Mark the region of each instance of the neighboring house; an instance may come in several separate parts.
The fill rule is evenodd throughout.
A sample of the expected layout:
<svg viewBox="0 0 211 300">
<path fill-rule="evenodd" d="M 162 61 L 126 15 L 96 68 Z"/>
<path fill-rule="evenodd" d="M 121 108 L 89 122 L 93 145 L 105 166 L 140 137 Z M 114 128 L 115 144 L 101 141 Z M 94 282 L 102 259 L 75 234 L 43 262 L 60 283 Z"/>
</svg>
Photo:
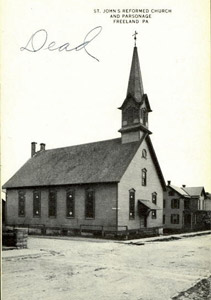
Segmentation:
<svg viewBox="0 0 211 300">
<path fill-rule="evenodd" d="M 192 209 L 199 210 L 205 210 L 205 203 L 206 195 L 204 187 L 186 187 L 184 184 L 183 186 L 183 190 L 187 192 L 191 197 L 191 199 Z"/>
<path fill-rule="evenodd" d="M 131 68 L 126 98 L 120 108 L 122 115 L 121 137 L 109 140 L 55 149 L 45 150 L 45 144 L 40 144 L 40 150 L 36 152 L 36 143 L 32 143 L 31 149 L 32 153 L 31 157 L 13 177 L 3 186 L 7 191 L 7 224 L 14 225 L 44 225 L 48 228 L 63 227 L 73 230 L 88 229 L 119 232 L 125 230 L 134 232 L 149 229 L 162 233 L 163 200 L 163 192 L 166 188 L 165 183 L 150 137 L 151 132 L 148 128 L 148 114 L 151 110 L 148 98 L 144 93 L 139 62 L 137 47 L 134 48 Z"/>
<path fill-rule="evenodd" d="M 184 220 L 184 210 L 189 208 L 191 204 L 190 200 L 191 198 L 189 194 L 185 192 L 182 188 L 171 185 L 170 181 L 169 180 L 166 188 L 166 192 L 164 193 L 163 214 L 163 218 L 164 228 L 167 229 L 182 229 L 186 220 Z"/>
<path fill-rule="evenodd" d="M 186 187 L 184 184 L 181 188 L 173 185 L 172 186 L 169 180 L 166 191 L 164 194 L 164 199 L 163 220 L 165 231 L 172 230 L 189 230 L 204 229 L 208 229 L 208 221 L 210 217 L 211 211 L 206 210 L 206 201 L 205 203 L 206 195 L 204 187 Z"/>
</svg>

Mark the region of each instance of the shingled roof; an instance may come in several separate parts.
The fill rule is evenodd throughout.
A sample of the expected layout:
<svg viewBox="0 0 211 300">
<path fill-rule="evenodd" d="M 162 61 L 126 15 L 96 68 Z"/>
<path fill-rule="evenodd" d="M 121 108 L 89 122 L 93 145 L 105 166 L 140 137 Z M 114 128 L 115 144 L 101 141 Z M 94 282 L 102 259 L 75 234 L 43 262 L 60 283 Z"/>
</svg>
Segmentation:
<svg viewBox="0 0 211 300">
<path fill-rule="evenodd" d="M 141 142 L 141 141 L 124 144 L 121 143 L 121 138 L 116 139 L 108 140 L 86 144 L 48 150 L 42 151 L 37 154 L 26 162 L 17 172 L 3 187 L 4 188 L 29 187 L 36 186 L 61 185 L 72 184 L 97 183 L 108 182 L 119 182 L 131 160 L 135 154 Z"/>
<path fill-rule="evenodd" d="M 36 155 L 31 158 L 17 171 L 13 177 L 4 184 L 3 189 L 9 189 L 23 187 L 30 187 L 64 185 L 78 184 L 95 183 L 119 182 L 124 173 L 137 151 L 143 140 L 124 144 L 123 145 L 120 138 L 97 142 L 48 150 L 38 152 Z M 156 155 L 149 136 L 147 136 L 146 140 L 156 168 L 159 179 L 164 190 L 166 188 L 165 183 Z"/>
</svg>

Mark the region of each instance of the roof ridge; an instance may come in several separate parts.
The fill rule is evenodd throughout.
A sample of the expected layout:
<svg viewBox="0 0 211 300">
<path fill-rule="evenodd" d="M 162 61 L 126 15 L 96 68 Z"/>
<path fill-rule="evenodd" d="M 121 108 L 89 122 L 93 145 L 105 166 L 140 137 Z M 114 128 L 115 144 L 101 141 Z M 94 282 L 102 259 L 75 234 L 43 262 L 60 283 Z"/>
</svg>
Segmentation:
<svg viewBox="0 0 211 300">
<path fill-rule="evenodd" d="M 112 141 L 117 140 L 121 140 L 121 137 L 117 138 L 115 138 L 106 140 L 96 141 L 98 142 L 93 142 L 78 144 L 73 145 L 69 146 L 60 147 L 56 148 L 47 149 L 44 151 L 41 152 L 52 151 L 55 150 L 68 148 L 80 146 L 85 145 L 97 144 L 99 143 Z M 37 152 L 37 154 L 40 153 L 40 152 Z"/>
<path fill-rule="evenodd" d="M 183 188 L 204 188 L 204 186 L 189 186 L 187 187 L 187 186 Z"/>
</svg>

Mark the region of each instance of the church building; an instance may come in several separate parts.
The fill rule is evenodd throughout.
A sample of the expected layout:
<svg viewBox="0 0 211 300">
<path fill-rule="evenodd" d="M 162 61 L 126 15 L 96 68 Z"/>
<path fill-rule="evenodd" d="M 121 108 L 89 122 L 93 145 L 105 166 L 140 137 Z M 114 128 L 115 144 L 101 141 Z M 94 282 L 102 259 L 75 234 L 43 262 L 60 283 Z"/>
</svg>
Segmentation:
<svg viewBox="0 0 211 300">
<path fill-rule="evenodd" d="M 6 210 L 6 225 L 36 227 L 43 226 L 47 232 L 56 228 L 65 229 L 67 234 L 88 231 L 93 232 L 98 231 L 103 234 L 110 233 L 120 234 L 122 232 L 132 233 L 153 232 L 161 235 L 163 226 L 163 196 L 166 186 L 158 160 L 150 138 L 151 133 L 149 129 L 148 114 L 152 112 L 148 97 L 144 92 L 137 48 L 135 43 L 133 51 L 132 62 L 126 96 L 120 108 L 122 116 L 120 132 L 121 137 L 97 142 L 54 149 L 46 149 L 44 143 L 40 144 L 40 149 L 36 150 L 36 142 L 31 143 L 31 157 L 3 186 L 7 193 Z"/>
</svg>

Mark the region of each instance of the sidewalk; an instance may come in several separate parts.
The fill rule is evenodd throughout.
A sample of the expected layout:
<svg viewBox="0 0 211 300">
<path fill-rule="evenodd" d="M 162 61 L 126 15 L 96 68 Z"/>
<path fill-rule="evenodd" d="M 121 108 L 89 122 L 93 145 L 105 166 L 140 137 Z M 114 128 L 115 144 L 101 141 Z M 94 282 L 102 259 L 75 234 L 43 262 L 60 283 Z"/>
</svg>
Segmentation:
<svg viewBox="0 0 211 300">
<path fill-rule="evenodd" d="M 207 230 L 207 231 L 196 232 L 186 233 L 177 234 L 152 237 L 137 239 L 124 241 L 97 239 L 93 239 L 78 237 L 62 237 L 55 236 L 57 237 L 49 236 L 32 236 L 32 238 L 54 239 L 68 240 L 78 242 L 84 241 L 89 242 L 96 242 L 96 243 L 100 241 L 109 243 L 117 243 L 133 245 L 143 245 L 147 243 L 156 242 L 162 242 L 181 239 L 191 237 L 211 234 L 211 230 Z M 51 254 L 46 250 L 42 249 L 33 249 L 29 248 L 23 249 L 17 249 L 15 248 L 9 249 L 9 247 L 3 247 L 2 255 L 2 259 L 11 259 L 17 257 L 24 257 L 29 256 L 34 258 L 39 257 L 44 255 L 47 256 Z"/>
<path fill-rule="evenodd" d="M 177 240 L 185 238 L 199 236 L 203 235 L 207 235 L 211 234 L 211 230 L 205 230 L 207 231 L 193 232 L 177 234 L 167 235 L 152 237 L 143 238 L 131 240 L 123 241 L 121 241 L 121 243 L 128 244 L 140 245 L 144 245 L 145 243 L 165 241 Z"/>
<path fill-rule="evenodd" d="M 14 248 L 11 250 L 6 250 L 2 251 L 2 259 L 10 259 L 14 258 L 19 257 L 19 258 L 28 256 L 29 257 L 34 258 L 39 257 L 45 255 L 49 255 L 49 253 L 47 253 L 47 251 L 40 249 L 14 249 Z"/>
</svg>

